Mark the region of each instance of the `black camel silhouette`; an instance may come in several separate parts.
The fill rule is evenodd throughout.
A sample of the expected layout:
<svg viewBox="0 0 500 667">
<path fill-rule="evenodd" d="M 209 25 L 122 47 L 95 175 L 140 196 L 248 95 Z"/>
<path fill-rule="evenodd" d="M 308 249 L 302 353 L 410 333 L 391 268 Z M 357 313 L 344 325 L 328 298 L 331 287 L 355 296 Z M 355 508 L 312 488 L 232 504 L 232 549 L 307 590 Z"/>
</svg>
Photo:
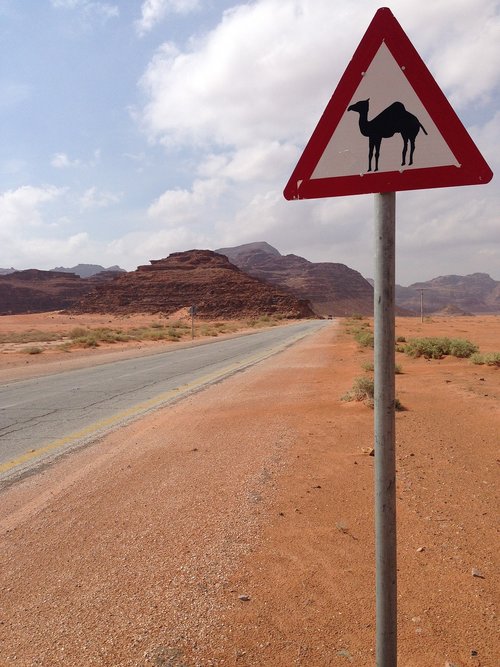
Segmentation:
<svg viewBox="0 0 500 667">
<path fill-rule="evenodd" d="M 403 139 L 404 145 L 402 153 L 402 166 L 405 165 L 408 145 L 410 141 L 410 152 L 409 165 L 413 165 L 413 158 L 415 147 L 415 139 L 421 127 L 426 136 L 428 134 L 416 116 L 408 112 L 403 104 L 397 101 L 393 103 L 373 119 L 368 122 L 369 99 L 353 103 L 348 107 L 348 111 L 354 111 L 359 113 L 359 126 L 361 134 L 369 138 L 369 165 L 368 172 L 372 171 L 372 156 L 375 148 L 375 171 L 378 171 L 380 148 L 382 139 L 392 137 L 395 133 L 400 133 Z"/>
</svg>

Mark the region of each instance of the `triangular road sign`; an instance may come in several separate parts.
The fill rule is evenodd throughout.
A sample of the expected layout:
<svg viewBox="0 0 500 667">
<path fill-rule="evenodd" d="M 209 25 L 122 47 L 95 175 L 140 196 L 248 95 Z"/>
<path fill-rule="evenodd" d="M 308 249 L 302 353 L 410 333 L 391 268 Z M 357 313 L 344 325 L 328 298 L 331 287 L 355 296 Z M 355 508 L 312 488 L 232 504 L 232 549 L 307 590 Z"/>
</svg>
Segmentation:
<svg viewBox="0 0 500 667">
<path fill-rule="evenodd" d="M 284 191 L 285 199 L 303 199 L 488 183 L 494 175 L 444 95 L 398 22 L 387 7 L 377 11 L 313 133 Z"/>
</svg>

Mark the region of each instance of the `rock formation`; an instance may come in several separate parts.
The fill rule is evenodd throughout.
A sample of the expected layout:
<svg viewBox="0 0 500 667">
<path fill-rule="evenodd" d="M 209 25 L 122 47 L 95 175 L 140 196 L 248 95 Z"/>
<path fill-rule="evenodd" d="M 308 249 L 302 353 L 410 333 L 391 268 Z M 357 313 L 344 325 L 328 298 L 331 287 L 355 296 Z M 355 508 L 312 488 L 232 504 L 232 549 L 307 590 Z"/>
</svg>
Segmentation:
<svg viewBox="0 0 500 667">
<path fill-rule="evenodd" d="M 475 273 L 465 276 L 453 275 L 441 276 L 428 281 L 415 283 L 408 287 L 396 286 L 396 302 L 399 306 L 420 312 L 420 291 L 423 290 L 424 310 L 426 314 L 436 313 L 451 305 L 463 312 L 478 314 L 485 313 L 500 313 L 500 282 L 492 279 L 487 273 Z"/>
<path fill-rule="evenodd" d="M 83 295 L 91 290 L 96 283 L 112 279 L 117 274 L 113 273 L 102 273 L 88 279 L 83 279 L 74 274 L 70 273 L 30 269 L 22 271 L 17 271 L 4 275 L 0 275 L 0 314 L 16 314 L 32 312 L 43 312 L 68 308 L 74 305 Z"/>
<path fill-rule="evenodd" d="M 245 318 L 266 315 L 279 315 L 292 318 L 315 316 L 307 302 L 248 275 L 234 265 L 224 256 L 209 250 L 192 250 L 174 253 L 165 259 L 151 260 L 150 265 L 140 266 L 137 270 L 117 277 L 112 281 L 98 285 L 72 309 L 76 312 L 110 312 L 122 314 L 138 312 L 171 314 L 184 307 L 196 306 L 199 316 L 207 318 Z"/>
<path fill-rule="evenodd" d="M 343 316 L 356 314 L 373 315 L 373 288 L 361 274 L 343 264 L 327 262 L 314 263 L 294 254 L 284 256 L 277 250 L 265 242 L 260 242 L 229 248 L 223 248 L 216 251 L 227 256 L 233 262 L 248 274 L 277 286 L 303 299 L 309 300 L 315 312 L 323 316 Z"/>
</svg>

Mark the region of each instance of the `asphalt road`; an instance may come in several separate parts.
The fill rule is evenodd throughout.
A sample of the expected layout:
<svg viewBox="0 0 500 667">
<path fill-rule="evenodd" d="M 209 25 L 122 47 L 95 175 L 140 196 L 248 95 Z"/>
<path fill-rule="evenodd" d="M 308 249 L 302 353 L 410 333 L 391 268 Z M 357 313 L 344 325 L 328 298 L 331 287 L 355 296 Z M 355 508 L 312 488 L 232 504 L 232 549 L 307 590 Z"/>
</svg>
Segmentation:
<svg viewBox="0 0 500 667">
<path fill-rule="evenodd" d="M 220 341 L 213 342 L 72 371 L 0 385 L 0 483 L 8 482 L 74 447 L 93 440 L 114 428 L 275 354 L 307 335 L 331 323 L 324 321 L 307 321 Z"/>
</svg>

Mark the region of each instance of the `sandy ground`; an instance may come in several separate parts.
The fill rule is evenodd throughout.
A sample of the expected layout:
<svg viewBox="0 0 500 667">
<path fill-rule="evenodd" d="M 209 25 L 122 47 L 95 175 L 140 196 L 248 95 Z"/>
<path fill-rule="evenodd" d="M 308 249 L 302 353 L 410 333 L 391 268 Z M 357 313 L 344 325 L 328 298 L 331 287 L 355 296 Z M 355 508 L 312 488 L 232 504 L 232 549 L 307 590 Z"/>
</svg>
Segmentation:
<svg viewBox="0 0 500 667">
<path fill-rule="evenodd" d="M 0 494 L 0 666 L 208 667 L 213 666 L 275 667 L 347 665 L 374 666 L 373 458 L 362 452 L 373 443 L 373 411 L 363 404 L 340 401 L 372 352 L 360 349 L 337 323 L 251 369 L 116 432 Z M 500 371 L 449 357 L 440 361 L 413 360 L 397 354 L 404 373 L 397 376 L 397 393 L 406 410 L 397 414 L 399 663 L 403 667 L 496 667 L 500 662 L 498 627 L 498 488 L 500 425 Z M 470 338 L 485 351 L 500 351 L 500 317 L 437 319 L 423 324 L 412 318 L 397 321 L 397 335 L 450 335 Z"/>
</svg>

